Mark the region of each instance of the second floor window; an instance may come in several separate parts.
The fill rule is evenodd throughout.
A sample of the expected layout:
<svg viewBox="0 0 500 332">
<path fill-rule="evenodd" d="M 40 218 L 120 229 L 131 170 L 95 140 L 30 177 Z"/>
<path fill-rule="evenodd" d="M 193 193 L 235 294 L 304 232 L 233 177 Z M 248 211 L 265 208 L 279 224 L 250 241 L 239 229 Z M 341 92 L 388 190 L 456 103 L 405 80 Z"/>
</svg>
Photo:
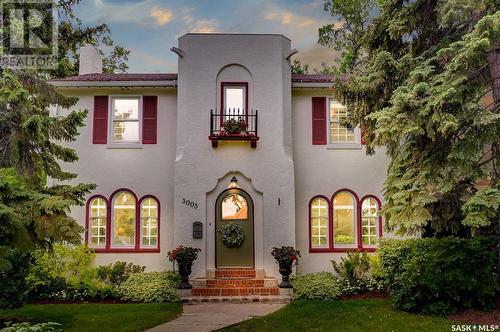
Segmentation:
<svg viewBox="0 0 500 332">
<path fill-rule="evenodd" d="M 140 117 L 139 112 L 140 98 L 135 98 L 128 97 L 124 98 L 112 98 L 112 141 L 117 142 L 138 143 L 140 140 Z"/>
<path fill-rule="evenodd" d="M 356 141 L 355 131 L 354 128 L 344 124 L 348 117 L 348 113 L 347 108 L 338 102 L 333 99 L 329 99 L 329 116 L 330 124 L 329 131 L 330 143 L 342 143 L 346 142 L 351 143 Z"/>
</svg>

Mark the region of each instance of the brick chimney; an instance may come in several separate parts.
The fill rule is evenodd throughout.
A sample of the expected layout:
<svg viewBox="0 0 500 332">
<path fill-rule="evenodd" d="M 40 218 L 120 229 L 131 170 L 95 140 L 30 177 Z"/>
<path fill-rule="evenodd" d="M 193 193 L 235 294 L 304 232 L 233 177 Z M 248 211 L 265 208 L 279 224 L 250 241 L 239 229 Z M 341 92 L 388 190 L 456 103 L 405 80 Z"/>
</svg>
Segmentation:
<svg viewBox="0 0 500 332">
<path fill-rule="evenodd" d="M 87 44 L 81 47 L 80 52 L 79 75 L 102 73 L 102 60 L 95 47 L 95 46 Z"/>
</svg>

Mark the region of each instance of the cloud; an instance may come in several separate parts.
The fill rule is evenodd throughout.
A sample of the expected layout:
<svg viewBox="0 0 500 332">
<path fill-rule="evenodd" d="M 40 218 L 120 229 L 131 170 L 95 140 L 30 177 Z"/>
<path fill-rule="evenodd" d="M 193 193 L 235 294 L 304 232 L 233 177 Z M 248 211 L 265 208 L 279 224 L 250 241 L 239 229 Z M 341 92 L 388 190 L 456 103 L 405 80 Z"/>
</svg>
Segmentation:
<svg viewBox="0 0 500 332">
<path fill-rule="evenodd" d="M 316 25 L 317 21 L 310 17 L 295 14 L 289 11 L 271 10 L 265 15 L 265 19 L 273 21 L 279 21 L 283 25 L 292 25 L 300 27 L 310 27 Z"/>
<path fill-rule="evenodd" d="M 181 19 L 184 24 L 184 28 L 180 34 L 191 32 L 200 33 L 209 33 L 218 32 L 219 21 L 216 19 L 196 19 L 192 16 L 193 8 L 181 8 Z"/>
<path fill-rule="evenodd" d="M 300 49 L 299 48 L 299 53 L 293 58 L 298 60 L 305 64 L 309 64 L 309 69 L 320 68 L 322 63 L 325 63 L 329 65 L 334 65 L 335 61 L 339 56 L 338 52 L 330 48 L 324 47 L 317 44 L 312 44 L 308 46 Z"/>
<path fill-rule="evenodd" d="M 169 9 L 164 9 L 157 7 L 153 7 L 151 10 L 150 15 L 158 26 L 162 26 L 170 22 L 173 18 L 173 11 Z"/>
</svg>

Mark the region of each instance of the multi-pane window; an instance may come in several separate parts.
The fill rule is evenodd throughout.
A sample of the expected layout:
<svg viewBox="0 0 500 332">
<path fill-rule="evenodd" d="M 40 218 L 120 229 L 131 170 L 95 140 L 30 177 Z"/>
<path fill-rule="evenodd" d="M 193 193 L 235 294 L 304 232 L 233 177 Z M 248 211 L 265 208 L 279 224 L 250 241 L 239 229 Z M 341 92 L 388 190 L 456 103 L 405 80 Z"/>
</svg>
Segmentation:
<svg viewBox="0 0 500 332">
<path fill-rule="evenodd" d="M 129 191 L 123 191 L 118 193 L 114 196 L 112 208 L 113 212 L 112 239 L 112 246 L 117 247 L 130 247 L 135 245 L 136 214 L 136 201 L 134 196 Z"/>
<path fill-rule="evenodd" d="M 311 219 L 311 247 L 324 247 L 328 246 L 328 204 L 326 200 L 322 198 L 315 198 L 311 203 L 310 209 Z"/>
<path fill-rule="evenodd" d="M 373 198 L 365 198 L 362 203 L 362 216 L 361 220 L 362 234 L 362 245 L 375 245 L 377 240 L 377 232 L 378 206 L 378 202 Z"/>
<path fill-rule="evenodd" d="M 355 245 L 355 222 L 356 218 L 355 207 L 355 201 L 353 195 L 346 191 L 341 191 L 334 196 L 333 201 L 333 219 L 334 245 Z"/>
<path fill-rule="evenodd" d="M 89 214 L 89 228 L 88 232 L 90 245 L 93 247 L 104 247 L 106 243 L 107 212 L 106 201 L 102 198 L 98 197 L 92 199 L 89 204 L 90 209 Z"/>
<path fill-rule="evenodd" d="M 125 97 L 123 98 L 112 98 L 112 142 L 126 142 L 135 143 L 139 142 L 139 135 L 140 121 L 139 112 L 140 98 Z"/>
<path fill-rule="evenodd" d="M 141 203 L 141 245 L 147 247 L 156 247 L 158 243 L 158 214 L 159 210 L 157 201 L 152 198 L 145 198 Z"/>
<path fill-rule="evenodd" d="M 346 107 L 333 99 L 329 99 L 329 108 L 330 126 L 329 131 L 330 143 L 351 143 L 356 141 L 355 131 L 353 127 L 347 125 L 346 122 L 348 118 L 348 112 Z"/>
</svg>

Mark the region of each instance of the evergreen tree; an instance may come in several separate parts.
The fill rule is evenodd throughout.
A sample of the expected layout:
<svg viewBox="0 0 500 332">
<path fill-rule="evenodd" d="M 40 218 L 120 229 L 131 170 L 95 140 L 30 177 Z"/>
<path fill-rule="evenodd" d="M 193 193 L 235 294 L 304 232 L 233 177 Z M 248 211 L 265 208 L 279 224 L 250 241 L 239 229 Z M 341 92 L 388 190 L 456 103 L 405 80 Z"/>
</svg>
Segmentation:
<svg viewBox="0 0 500 332">
<path fill-rule="evenodd" d="M 500 91 L 492 92 L 492 86 L 498 87 L 500 77 L 492 73 L 499 68 L 500 13 L 498 0 L 387 0 L 382 3 L 380 14 L 374 18 L 361 38 L 366 55 L 361 71 L 343 80 L 336 80 L 335 87 L 339 97 L 345 102 L 352 113 L 351 123 L 362 127 L 369 154 L 377 147 L 385 147 L 390 160 L 384 191 L 385 205 L 383 209 L 387 228 L 403 234 L 423 233 L 429 235 L 454 234 L 468 236 L 478 233 L 498 232 L 500 196 Z M 477 186 L 482 179 L 483 187 Z"/>
</svg>

